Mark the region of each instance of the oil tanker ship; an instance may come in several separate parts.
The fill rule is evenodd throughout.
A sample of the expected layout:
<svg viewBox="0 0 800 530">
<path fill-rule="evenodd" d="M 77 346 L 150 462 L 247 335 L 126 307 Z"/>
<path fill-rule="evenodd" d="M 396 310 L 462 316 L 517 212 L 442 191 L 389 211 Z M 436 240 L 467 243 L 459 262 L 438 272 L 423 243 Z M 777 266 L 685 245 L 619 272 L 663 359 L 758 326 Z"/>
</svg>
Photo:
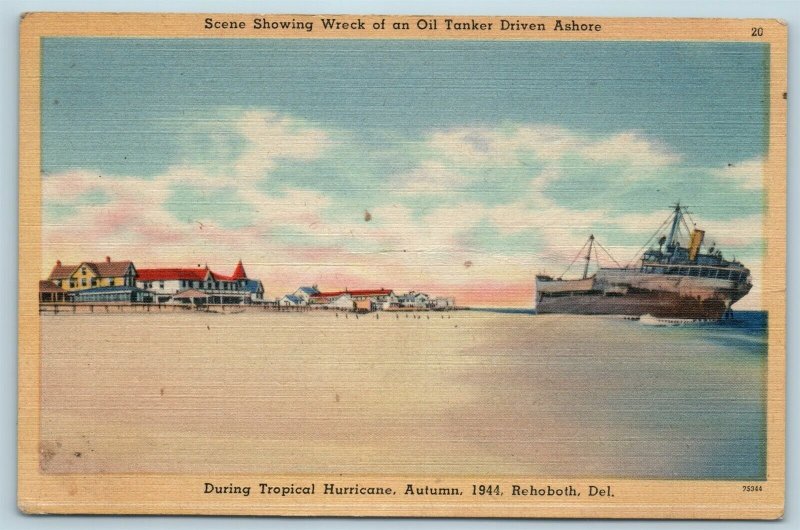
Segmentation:
<svg viewBox="0 0 800 530">
<path fill-rule="evenodd" d="M 668 232 L 657 239 L 658 245 L 643 252 L 632 266 L 599 267 L 593 275 L 588 275 L 593 249 L 597 258 L 597 246 L 606 251 L 591 235 L 576 258 L 583 256 L 585 263 L 582 278 L 566 279 L 542 275 L 536 276 L 536 313 L 561 313 L 595 315 L 651 316 L 656 318 L 687 319 L 720 319 L 726 315 L 734 303 L 746 295 L 752 287 L 750 271 L 739 261 L 724 259 L 721 252 L 713 246 L 702 251 L 705 232 L 696 228 L 689 228 L 684 218 L 684 209 L 677 203 L 673 211 L 643 248 L 658 237 L 661 230 L 669 227 Z M 682 246 L 679 240 L 682 227 L 689 233 L 687 246 Z"/>
</svg>

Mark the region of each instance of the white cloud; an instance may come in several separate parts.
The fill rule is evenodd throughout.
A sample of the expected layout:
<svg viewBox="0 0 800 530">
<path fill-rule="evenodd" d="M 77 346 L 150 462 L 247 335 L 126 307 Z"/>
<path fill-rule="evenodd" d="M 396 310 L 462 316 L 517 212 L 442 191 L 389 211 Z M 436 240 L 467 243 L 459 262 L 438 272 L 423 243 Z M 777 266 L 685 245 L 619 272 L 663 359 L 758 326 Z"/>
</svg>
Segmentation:
<svg viewBox="0 0 800 530">
<path fill-rule="evenodd" d="M 763 188 L 764 176 L 764 163 L 762 159 L 758 158 L 729 164 L 724 167 L 712 168 L 711 174 L 725 183 L 737 187 L 750 190 L 760 190 Z"/>
<path fill-rule="evenodd" d="M 618 134 L 606 139 L 589 142 L 580 149 L 581 155 L 594 162 L 623 162 L 633 167 L 643 167 L 648 168 L 656 166 L 667 166 L 679 163 L 682 159 L 678 155 L 672 152 L 665 146 L 657 142 L 647 139 L 636 133 L 629 132 Z"/>
<path fill-rule="evenodd" d="M 400 191 L 409 194 L 434 194 L 445 193 L 459 187 L 460 184 L 466 184 L 474 180 L 459 173 L 440 160 L 424 160 L 415 169 L 400 178 L 403 183 L 403 186 Z"/>
<path fill-rule="evenodd" d="M 569 167 L 564 164 L 567 157 L 586 161 L 586 167 L 614 164 L 621 166 L 616 175 L 620 180 L 636 180 L 644 177 L 655 169 L 669 167 L 679 163 L 681 158 L 664 145 L 633 132 L 620 133 L 610 137 L 597 137 L 547 125 L 497 128 L 468 127 L 436 132 L 423 140 L 426 150 L 432 154 L 406 174 L 398 177 L 402 193 L 428 195 L 441 191 L 443 187 L 450 189 L 466 186 L 486 177 L 481 175 L 481 169 L 493 168 L 493 179 L 504 179 L 502 168 L 518 171 L 530 167 L 530 189 L 535 192 L 556 181 L 569 177 Z"/>
<path fill-rule="evenodd" d="M 429 137 L 428 144 L 431 149 L 449 161 L 459 163 L 474 163 L 501 162 L 516 163 L 521 155 L 533 155 L 542 160 L 558 160 L 568 153 L 578 151 L 592 140 L 563 128 L 543 125 L 506 127 L 497 129 L 493 128 L 467 127 L 436 132 Z"/>
<path fill-rule="evenodd" d="M 316 158 L 331 145 L 331 138 L 325 131 L 285 115 L 281 115 L 270 111 L 253 110 L 245 112 L 234 124 L 234 128 L 247 142 L 243 153 L 234 166 L 238 176 L 255 177 L 262 177 L 266 171 L 273 168 L 279 159 L 309 160 Z"/>
</svg>

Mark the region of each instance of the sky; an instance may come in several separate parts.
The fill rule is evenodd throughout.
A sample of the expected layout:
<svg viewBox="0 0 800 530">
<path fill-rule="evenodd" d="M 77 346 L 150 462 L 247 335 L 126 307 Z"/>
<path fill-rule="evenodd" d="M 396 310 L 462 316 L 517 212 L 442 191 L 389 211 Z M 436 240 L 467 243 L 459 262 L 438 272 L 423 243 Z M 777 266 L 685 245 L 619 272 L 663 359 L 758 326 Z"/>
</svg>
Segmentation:
<svg viewBox="0 0 800 530">
<path fill-rule="evenodd" d="M 763 256 L 763 167 L 768 141 L 768 45 L 754 43 L 377 41 L 343 40 L 46 38 L 43 43 L 42 93 L 43 269 L 48 272 L 57 259 L 69 264 L 111 257 L 132 260 L 138 267 L 207 265 L 227 275 L 241 258 L 250 276 L 263 280 L 267 297 L 278 297 L 305 284 L 328 290 L 387 287 L 455 297 L 459 305 L 531 307 L 536 273 L 562 274 L 591 233 L 622 265 L 631 261 L 678 201 L 688 206 L 694 222 L 726 257 L 740 260 L 753 271 L 754 289 L 736 308 L 761 308 L 760 279 Z M 614 264 L 601 254 L 602 265 Z"/>
</svg>

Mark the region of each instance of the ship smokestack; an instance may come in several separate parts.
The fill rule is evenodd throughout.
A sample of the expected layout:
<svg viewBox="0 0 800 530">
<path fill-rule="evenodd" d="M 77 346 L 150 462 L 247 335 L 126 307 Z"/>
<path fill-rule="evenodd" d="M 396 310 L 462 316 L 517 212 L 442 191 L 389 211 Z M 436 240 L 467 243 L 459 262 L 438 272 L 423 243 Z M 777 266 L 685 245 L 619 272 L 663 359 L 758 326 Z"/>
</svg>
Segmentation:
<svg viewBox="0 0 800 530">
<path fill-rule="evenodd" d="M 689 257 L 688 255 L 690 261 L 695 261 L 701 245 L 703 241 L 705 232 L 702 230 L 694 229 L 692 232 L 690 241 L 689 250 Z"/>
</svg>

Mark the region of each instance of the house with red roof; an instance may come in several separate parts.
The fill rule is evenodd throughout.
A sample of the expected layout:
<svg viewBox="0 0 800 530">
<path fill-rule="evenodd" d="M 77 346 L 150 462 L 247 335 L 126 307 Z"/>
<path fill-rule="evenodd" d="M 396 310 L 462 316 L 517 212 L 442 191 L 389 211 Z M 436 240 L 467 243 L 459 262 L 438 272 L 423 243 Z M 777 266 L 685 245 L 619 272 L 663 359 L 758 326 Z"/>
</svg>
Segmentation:
<svg viewBox="0 0 800 530">
<path fill-rule="evenodd" d="M 208 266 L 192 268 L 143 268 L 138 270 L 136 280 L 137 287 L 154 292 L 157 302 L 161 303 L 169 301 L 179 293 L 192 289 L 205 293 L 209 304 L 229 304 L 258 303 L 263 302 L 264 289 L 260 280 L 248 278 L 241 259 L 235 267 L 232 275 L 226 275 L 212 271 Z M 176 300 L 183 299 L 179 296 Z"/>
</svg>

